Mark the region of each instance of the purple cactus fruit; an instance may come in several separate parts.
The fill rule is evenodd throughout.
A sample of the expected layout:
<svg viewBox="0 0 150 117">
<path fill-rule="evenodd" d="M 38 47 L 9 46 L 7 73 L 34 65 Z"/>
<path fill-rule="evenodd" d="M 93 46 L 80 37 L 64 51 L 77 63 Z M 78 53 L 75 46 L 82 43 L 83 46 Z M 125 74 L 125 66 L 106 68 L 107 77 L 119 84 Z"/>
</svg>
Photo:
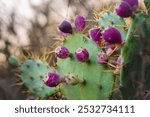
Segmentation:
<svg viewBox="0 0 150 117">
<path fill-rule="evenodd" d="M 106 64 L 108 60 L 108 57 L 106 53 L 102 51 L 98 53 L 97 58 L 96 58 L 98 63 L 101 64 Z"/>
<path fill-rule="evenodd" d="M 102 32 L 102 36 L 105 41 L 111 44 L 123 44 L 122 36 L 121 35 L 120 31 L 116 28 L 112 26 L 109 27 Z"/>
<path fill-rule="evenodd" d="M 44 81 L 45 85 L 49 87 L 55 87 L 60 83 L 60 79 L 58 74 L 54 73 L 48 73 Z"/>
<path fill-rule="evenodd" d="M 91 30 L 90 28 L 89 34 L 90 38 L 98 45 L 100 46 L 100 41 L 101 43 L 100 39 L 102 35 L 101 32 L 100 28 L 92 28 Z"/>
<path fill-rule="evenodd" d="M 75 52 L 76 59 L 81 62 L 88 62 L 89 60 L 89 55 L 88 51 L 84 48 L 80 47 L 82 48 L 78 48 Z"/>
<path fill-rule="evenodd" d="M 117 67 L 121 67 L 123 62 L 122 59 L 122 57 L 120 55 L 117 59 Z"/>
<path fill-rule="evenodd" d="M 126 2 L 131 6 L 132 10 L 134 10 L 138 8 L 138 3 L 139 5 L 138 0 L 124 0 L 122 1 Z"/>
<path fill-rule="evenodd" d="M 75 17 L 74 23 L 76 28 L 78 32 L 82 32 L 84 29 L 86 25 L 86 21 L 85 17 L 81 16 L 80 17 L 79 15 Z"/>
<path fill-rule="evenodd" d="M 71 26 L 70 22 L 69 22 L 65 20 L 64 21 L 60 23 L 59 27 L 58 27 L 60 31 L 64 33 L 68 33 L 72 34 L 73 32 L 72 26 Z"/>
<path fill-rule="evenodd" d="M 132 7 L 126 2 L 123 1 L 116 6 L 116 11 L 117 15 L 123 18 L 126 18 L 132 16 Z"/>
<path fill-rule="evenodd" d="M 56 57 L 63 59 L 64 59 L 71 56 L 71 54 L 67 48 L 63 46 L 59 46 L 55 49 L 55 53 Z"/>
</svg>

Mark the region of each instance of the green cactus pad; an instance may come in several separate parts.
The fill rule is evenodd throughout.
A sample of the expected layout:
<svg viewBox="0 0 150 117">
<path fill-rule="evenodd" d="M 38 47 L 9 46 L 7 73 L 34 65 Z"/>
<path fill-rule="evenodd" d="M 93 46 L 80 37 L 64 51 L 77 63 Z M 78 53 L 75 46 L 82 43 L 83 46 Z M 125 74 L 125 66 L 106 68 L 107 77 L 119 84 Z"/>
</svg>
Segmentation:
<svg viewBox="0 0 150 117">
<path fill-rule="evenodd" d="M 150 58 L 150 35 L 150 26 L 149 21 L 150 23 L 150 18 L 147 16 L 141 13 L 138 13 L 134 18 L 131 25 L 127 35 L 127 38 L 124 46 L 122 49 L 122 56 L 124 64 L 124 66 L 121 72 L 121 76 L 122 94 L 124 99 L 142 99 L 145 91 L 150 89 L 150 82 L 149 77 L 150 73 L 148 71 L 150 70 L 150 66 L 148 58 Z"/>
<path fill-rule="evenodd" d="M 21 78 L 25 86 L 30 89 L 32 93 L 41 98 L 44 98 L 53 94 L 56 93 L 56 88 L 52 88 L 48 87 L 44 84 L 43 79 L 47 73 L 51 71 L 49 66 L 47 62 L 44 62 L 40 60 L 36 59 L 28 59 L 22 63 L 21 66 Z"/>
<path fill-rule="evenodd" d="M 126 24 L 124 20 L 122 18 L 115 14 L 111 12 L 107 12 L 103 14 L 102 14 L 98 21 L 98 23 L 101 27 L 102 25 L 103 30 L 104 29 L 110 26 L 116 26 L 114 27 L 118 28 L 118 29 L 121 33 L 124 40 L 126 36 L 126 34 L 125 27 L 123 27 L 127 25 Z"/>
<path fill-rule="evenodd" d="M 10 56 L 8 60 L 11 65 L 18 66 L 20 65 L 20 61 L 19 60 L 16 56 L 12 55 L 13 56 Z"/>
<path fill-rule="evenodd" d="M 110 70 L 107 66 L 99 65 L 96 60 L 96 56 L 97 54 L 101 49 L 95 45 L 93 41 L 88 38 L 86 39 L 84 39 L 82 34 L 74 34 L 76 35 L 72 35 L 67 38 L 64 43 L 64 46 L 68 48 L 71 53 L 73 53 L 80 47 L 86 48 L 88 51 L 90 55 L 90 63 L 83 63 L 79 62 L 76 60 L 74 55 L 73 56 L 72 58 L 62 59 L 58 59 L 57 66 L 59 73 L 62 77 L 68 74 L 72 74 L 73 75 L 77 78 L 82 81 L 84 80 L 85 81 L 84 83 L 80 83 L 76 85 L 69 85 L 64 83 L 60 85 L 60 88 L 64 96 L 68 99 L 92 100 L 101 99 L 109 99 L 110 95 L 111 96 L 114 83 L 114 77 L 112 73 L 112 72 L 106 70 Z"/>
<path fill-rule="evenodd" d="M 150 14 L 150 0 L 144 0 L 146 6 L 149 14 Z"/>
</svg>

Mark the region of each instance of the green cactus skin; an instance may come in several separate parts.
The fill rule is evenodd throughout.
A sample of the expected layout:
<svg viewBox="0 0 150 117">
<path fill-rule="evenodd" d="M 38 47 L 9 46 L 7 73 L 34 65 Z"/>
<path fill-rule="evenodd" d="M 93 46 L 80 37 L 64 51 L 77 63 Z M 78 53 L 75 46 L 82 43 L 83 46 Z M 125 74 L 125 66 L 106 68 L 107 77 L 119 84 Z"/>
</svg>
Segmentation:
<svg viewBox="0 0 150 117">
<path fill-rule="evenodd" d="M 52 88 L 48 87 L 44 84 L 43 79 L 47 73 L 51 71 L 51 70 L 47 62 L 44 62 L 40 60 L 36 59 L 28 59 L 26 60 L 22 63 L 20 67 L 21 73 L 21 78 L 25 86 L 31 90 L 31 92 L 37 96 L 37 97 L 41 98 L 45 98 L 57 92 L 56 88 Z"/>
<path fill-rule="evenodd" d="M 64 83 L 60 85 L 60 89 L 65 97 L 68 99 L 73 99 L 78 100 L 76 99 L 85 100 L 90 100 L 105 99 L 109 99 L 110 95 L 111 97 L 113 87 L 114 85 L 114 77 L 112 73 L 113 72 L 106 72 L 106 70 L 110 70 L 107 66 L 99 65 L 96 60 L 96 56 L 98 52 L 98 51 L 102 50 L 100 48 L 96 46 L 92 40 L 88 38 L 86 39 L 84 39 L 82 34 L 74 34 L 76 35 L 72 35 L 67 38 L 64 43 L 64 46 L 68 48 L 71 53 L 74 53 L 76 49 L 77 49 L 80 47 L 86 48 L 88 51 L 90 55 L 90 63 L 82 63 L 76 60 L 74 54 L 72 58 L 62 59 L 58 59 L 57 66 L 58 71 L 61 76 L 65 76 L 65 75 L 70 73 L 78 79 L 85 82 L 81 83 L 79 83 L 75 85 L 69 85 Z"/>
<path fill-rule="evenodd" d="M 16 56 L 12 55 L 13 56 L 10 56 L 8 60 L 10 64 L 18 67 L 20 65 L 20 61 L 19 60 Z"/>
<path fill-rule="evenodd" d="M 150 0 L 144 0 L 146 6 L 148 11 L 148 14 L 150 14 Z"/>
<path fill-rule="evenodd" d="M 150 26 L 149 21 L 150 23 L 150 17 L 147 16 L 141 13 L 140 13 L 135 16 L 129 29 L 124 47 L 122 49 L 122 56 L 124 64 L 124 67 L 122 68 L 121 75 L 121 88 L 123 99 L 143 99 L 143 96 L 145 91 L 150 89 L 150 78 L 149 80 L 150 72 L 150 61 L 149 63 L 150 57 L 150 34 Z"/>
<path fill-rule="evenodd" d="M 126 33 L 125 28 L 126 24 L 124 20 L 125 19 L 123 19 L 115 14 L 111 12 L 107 12 L 103 14 L 102 14 L 98 21 L 98 23 L 101 27 L 102 25 L 103 30 L 104 29 L 110 26 L 116 26 L 114 27 L 118 28 L 118 29 L 121 33 L 124 40 L 126 36 Z"/>
</svg>

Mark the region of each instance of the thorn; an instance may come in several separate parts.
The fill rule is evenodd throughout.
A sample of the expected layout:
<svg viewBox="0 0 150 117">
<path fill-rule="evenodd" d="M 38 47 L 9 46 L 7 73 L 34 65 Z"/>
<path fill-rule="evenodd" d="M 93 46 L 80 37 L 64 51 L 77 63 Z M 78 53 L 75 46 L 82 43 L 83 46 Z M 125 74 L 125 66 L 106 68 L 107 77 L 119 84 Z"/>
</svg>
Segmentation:
<svg viewBox="0 0 150 117">
<path fill-rule="evenodd" d="M 118 68 L 114 65 L 108 62 L 107 63 L 108 65 L 116 69 Z"/>
<path fill-rule="evenodd" d="M 12 69 L 11 72 L 16 73 L 20 73 L 20 68 L 16 68 L 18 69 Z"/>
<path fill-rule="evenodd" d="M 85 33 L 85 30 L 89 28 L 88 27 L 87 24 L 84 29 L 83 28 L 82 33 Z"/>
<path fill-rule="evenodd" d="M 15 78 L 16 83 L 17 82 L 21 82 L 22 80 L 19 78 Z"/>
<path fill-rule="evenodd" d="M 54 67 L 57 67 L 57 65 L 55 61 L 53 59 Z"/>
<path fill-rule="evenodd" d="M 101 48 L 105 46 L 105 41 L 102 37 L 101 40 L 100 46 Z"/>
<path fill-rule="evenodd" d="M 49 57 L 49 55 L 45 55 L 45 60 L 47 61 Z"/>
<path fill-rule="evenodd" d="M 21 86 L 25 83 L 22 82 L 20 82 L 15 84 L 18 86 Z"/>
<path fill-rule="evenodd" d="M 32 93 L 32 89 L 30 89 L 26 91 L 20 91 L 23 93 Z"/>
<path fill-rule="evenodd" d="M 52 64 L 55 65 L 56 64 L 55 61 L 52 61 Z"/>
<path fill-rule="evenodd" d="M 14 74 L 14 75 L 19 78 L 21 78 L 21 75 L 17 73 Z"/>
<path fill-rule="evenodd" d="M 108 52 L 108 56 L 111 56 L 116 50 L 120 49 L 121 46 L 117 44 L 116 44 L 114 49 L 109 53 Z"/>
<path fill-rule="evenodd" d="M 88 22 L 98 22 L 95 20 L 85 20 Z"/>
<path fill-rule="evenodd" d="M 9 87 L 20 86 L 21 86 L 25 83 L 22 82 L 18 82 L 20 83 L 16 83 L 9 86 Z"/>
<path fill-rule="evenodd" d="M 48 61 L 48 63 L 51 63 L 52 57 L 51 55 Z"/>
</svg>

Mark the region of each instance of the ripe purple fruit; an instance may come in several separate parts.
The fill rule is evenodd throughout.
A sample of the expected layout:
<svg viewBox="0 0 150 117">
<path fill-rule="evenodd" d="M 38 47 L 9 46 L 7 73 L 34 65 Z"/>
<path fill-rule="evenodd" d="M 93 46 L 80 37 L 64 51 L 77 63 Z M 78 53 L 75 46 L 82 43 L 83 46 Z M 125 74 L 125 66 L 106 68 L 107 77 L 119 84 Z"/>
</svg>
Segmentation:
<svg viewBox="0 0 150 117">
<path fill-rule="evenodd" d="M 86 20 L 85 17 L 81 16 L 78 15 L 78 17 L 77 15 L 74 21 L 75 26 L 78 32 L 82 32 L 84 29 L 86 24 Z"/>
<path fill-rule="evenodd" d="M 75 52 L 76 59 L 81 62 L 88 62 L 89 60 L 89 55 L 88 51 L 84 48 L 78 48 Z"/>
<path fill-rule="evenodd" d="M 60 23 L 59 27 L 58 27 L 60 31 L 62 31 L 64 33 L 71 33 L 72 35 L 73 31 L 71 24 L 67 21 L 65 20 L 61 23 Z"/>
<path fill-rule="evenodd" d="M 63 59 L 64 59 L 71 56 L 71 54 L 67 48 L 63 46 L 59 46 L 55 49 L 55 53 L 56 57 Z"/>
<path fill-rule="evenodd" d="M 117 5 L 116 10 L 117 15 L 123 18 L 126 18 L 132 16 L 132 7 L 126 2 L 122 1 L 121 3 Z"/>
<path fill-rule="evenodd" d="M 131 6 L 132 10 L 135 10 L 138 6 L 139 2 L 138 4 L 138 0 L 124 0 L 122 1 L 126 2 Z"/>
<path fill-rule="evenodd" d="M 100 28 L 92 28 L 91 30 L 90 28 L 89 34 L 90 38 L 98 45 L 100 45 L 101 41 L 100 40 L 101 36 L 102 36 Z"/>
<path fill-rule="evenodd" d="M 121 34 L 117 28 L 111 26 L 109 27 L 102 32 L 102 36 L 105 41 L 111 44 L 123 44 L 123 42 Z"/>
<path fill-rule="evenodd" d="M 106 53 L 102 51 L 98 53 L 97 58 L 96 58 L 98 63 L 101 64 L 106 64 L 108 60 L 108 57 Z"/>
<path fill-rule="evenodd" d="M 122 57 L 120 55 L 117 59 L 117 67 L 121 67 L 122 65 Z"/>
<path fill-rule="evenodd" d="M 44 82 L 46 86 L 51 87 L 55 87 L 60 83 L 59 79 L 59 75 L 58 75 L 55 73 L 48 73 L 48 74 Z"/>
</svg>

